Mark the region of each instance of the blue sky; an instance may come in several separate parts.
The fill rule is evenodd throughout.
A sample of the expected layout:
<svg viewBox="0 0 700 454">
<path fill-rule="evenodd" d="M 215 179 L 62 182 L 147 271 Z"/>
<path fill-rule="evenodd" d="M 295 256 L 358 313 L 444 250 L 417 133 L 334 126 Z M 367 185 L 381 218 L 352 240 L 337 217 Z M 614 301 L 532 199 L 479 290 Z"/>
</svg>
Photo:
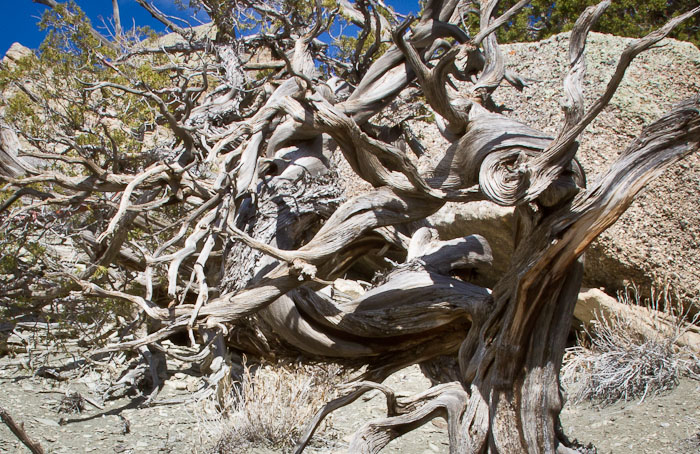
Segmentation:
<svg viewBox="0 0 700 454">
<path fill-rule="evenodd" d="M 13 42 L 19 42 L 29 48 L 37 48 L 44 37 L 44 33 L 39 30 L 36 24 L 47 7 L 34 3 L 30 0 L 0 0 L 5 7 L 0 15 L 0 56 L 4 55 Z M 120 14 L 123 28 L 130 28 L 134 21 L 139 26 L 147 25 L 158 31 L 164 31 L 164 27 L 152 18 L 149 13 L 139 6 L 135 0 L 119 0 Z M 111 0 L 76 0 L 77 4 L 83 9 L 91 20 L 95 28 L 102 31 L 112 15 Z M 154 4 L 164 12 L 188 18 L 193 25 L 198 25 L 197 20 L 191 17 L 191 13 L 176 10 L 173 0 L 155 0 Z M 390 0 L 386 2 L 403 13 L 418 11 L 418 0 Z M 66 0 L 57 0 L 61 2 Z"/>
<path fill-rule="evenodd" d="M 46 34 L 39 30 L 36 24 L 47 7 L 28 0 L 0 0 L 0 3 L 9 3 L 0 16 L 0 55 L 3 55 L 13 42 L 19 42 L 29 48 L 37 48 Z M 165 27 L 151 17 L 149 13 L 137 4 L 135 0 L 119 0 L 120 15 L 123 28 L 130 28 L 134 22 L 139 26 L 147 25 L 158 31 L 164 31 Z M 101 31 L 106 33 L 105 24 L 109 24 L 109 20 L 112 16 L 112 0 L 76 0 L 77 5 L 90 17 L 94 27 Z M 174 14 L 188 19 L 194 25 L 200 24 L 187 12 L 179 11 L 171 0 L 155 0 L 154 4 L 162 11 L 168 14 Z M 62 3 L 67 0 L 57 0 Z"/>
</svg>

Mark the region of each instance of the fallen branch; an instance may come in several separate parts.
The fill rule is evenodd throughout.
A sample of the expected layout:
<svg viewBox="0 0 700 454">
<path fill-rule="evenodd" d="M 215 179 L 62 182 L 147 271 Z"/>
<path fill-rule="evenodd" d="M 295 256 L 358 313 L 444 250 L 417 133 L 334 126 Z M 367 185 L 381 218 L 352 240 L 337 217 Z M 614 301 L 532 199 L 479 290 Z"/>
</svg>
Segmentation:
<svg viewBox="0 0 700 454">
<path fill-rule="evenodd" d="M 0 418 L 19 439 L 33 454 L 43 454 L 45 452 L 40 444 L 29 437 L 24 429 L 24 424 L 22 423 L 17 424 L 4 407 L 0 407 Z"/>
</svg>

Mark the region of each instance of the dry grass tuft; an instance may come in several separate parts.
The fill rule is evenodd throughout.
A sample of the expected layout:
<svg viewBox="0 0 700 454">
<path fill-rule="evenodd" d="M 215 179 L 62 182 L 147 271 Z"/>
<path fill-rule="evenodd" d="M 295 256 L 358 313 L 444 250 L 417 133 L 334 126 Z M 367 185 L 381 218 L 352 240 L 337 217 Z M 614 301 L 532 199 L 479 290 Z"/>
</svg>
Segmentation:
<svg viewBox="0 0 700 454">
<path fill-rule="evenodd" d="M 81 413 L 85 410 L 86 406 L 86 402 L 82 395 L 77 392 L 67 391 L 58 404 L 55 410 L 59 413 Z"/>
<path fill-rule="evenodd" d="M 578 345 L 567 350 L 562 371 L 562 381 L 569 390 L 571 396 L 576 402 L 586 399 L 605 405 L 621 400 L 639 399 L 643 401 L 647 395 L 673 389 L 682 375 L 700 379 L 700 359 L 690 348 L 677 346 L 677 339 L 686 332 L 687 322 L 695 323 L 698 319 L 688 320 L 688 313 L 677 310 L 667 290 L 662 292 L 652 292 L 650 303 L 651 313 L 660 315 L 671 329 L 659 330 L 650 335 L 641 334 L 635 327 L 635 322 L 620 314 L 610 316 L 596 315 L 596 325 Z M 637 288 L 631 287 L 617 297 L 620 302 L 628 305 L 641 304 Z M 650 320 L 655 327 L 658 320 Z"/>
<path fill-rule="evenodd" d="M 248 366 L 244 364 L 244 371 L 239 382 L 235 383 L 217 400 L 209 401 L 207 417 L 200 418 L 203 435 L 215 441 L 214 446 L 206 452 L 220 454 L 240 454 L 255 448 L 265 448 L 285 453 L 293 447 L 309 421 L 320 408 L 333 398 L 336 385 L 341 381 L 342 369 L 335 365 L 311 365 L 297 364 Z M 329 420 L 318 431 L 319 439 L 332 437 Z"/>
</svg>

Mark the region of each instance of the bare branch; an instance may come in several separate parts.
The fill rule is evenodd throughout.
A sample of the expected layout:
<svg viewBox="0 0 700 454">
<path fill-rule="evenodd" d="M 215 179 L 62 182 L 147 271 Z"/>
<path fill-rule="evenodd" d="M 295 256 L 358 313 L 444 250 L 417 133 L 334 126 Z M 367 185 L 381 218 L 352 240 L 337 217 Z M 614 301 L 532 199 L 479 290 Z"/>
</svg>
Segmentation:
<svg viewBox="0 0 700 454">
<path fill-rule="evenodd" d="M 534 200 L 547 189 L 569 164 L 575 152 L 572 146 L 579 135 L 598 115 L 608 103 L 616 91 L 634 57 L 662 39 L 684 20 L 700 12 L 700 6 L 671 20 L 663 27 L 629 44 L 620 57 L 618 64 L 603 94 L 583 115 L 577 114 L 569 116 L 571 124 L 567 123 L 557 138 L 541 153 L 515 168 L 515 172 L 505 169 L 506 162 L 513 162 L 514 155 L 507 155 L 501 158 L 494 156 L 488 158 L 490 168 L 494 171 L 487 177 L 485 172 L 481 181 L 482 187 L 491 199 L 497 203 L 505 205 L 514 205 Z M 579 22 L 580 32 L 584 34 L 589 21 L 593 21 L 605 10 L 606 1 L 594 9 L 589 9 L 585 19 Z M 574 66 L 579 65 L 583 62 L 574 60 Z M 579 119 L 574 123 L 575 118 Z"/>
<path fill-rule="evenodd" d="M 115 33 L 118 37 L 122 35 L 122 28 L 120 16 L 120 12 L 119 7 L 118 0 L 112 0 L 113 16 L 114 23 L 115 29 Z"/>
<path fill-rule="evenodd" d="M 0 420 L 8 426 L 8 427 L 33 454 L 44 454 L 44 451 L 41 445 L 37 442 L 31 439 L 26 433 L 22 424 L 17 424 L 6 409 L 0 407 Z"/>
<path fill-rule="evenodd" d="M 489 35 L 509 21 L 527 5 L 531 0 L 520 0 L 501 16 L 494 20 L 485 28 L 479 31 L 479 33 L 473 38 L 472 43 L 477 46 Z"/>
<path fill-rule="evenodd" d="M 151 16 L 176 33 L 183 35 L 187 32 L 185 29 L 177 25 L 151 3 L 146 0 L 136 0 L 138 4 L 149 12 Z"/>
</svg>

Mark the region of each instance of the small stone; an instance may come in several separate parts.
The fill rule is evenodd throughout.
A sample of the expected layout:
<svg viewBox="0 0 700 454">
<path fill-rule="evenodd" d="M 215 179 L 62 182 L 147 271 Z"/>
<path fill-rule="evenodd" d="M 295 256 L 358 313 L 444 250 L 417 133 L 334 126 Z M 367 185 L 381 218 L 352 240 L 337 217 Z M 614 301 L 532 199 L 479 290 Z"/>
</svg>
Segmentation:
<svg viewBox="0 0 700 454">
<path fill-rule="evenodd" d="M 60 426 L 58 422 L 51 419 L 45 418 L 35 418 L 36 421 L 46 426 L 54 427 L 58 427 Z"/>
<path fill-rule="evenodd" d="M 175 381 L 171 381 L 171 385 L 177 390 L 186 390 L 187 388 L 187 383 L 183 381 L 177 380 Z"/>
</svg>

